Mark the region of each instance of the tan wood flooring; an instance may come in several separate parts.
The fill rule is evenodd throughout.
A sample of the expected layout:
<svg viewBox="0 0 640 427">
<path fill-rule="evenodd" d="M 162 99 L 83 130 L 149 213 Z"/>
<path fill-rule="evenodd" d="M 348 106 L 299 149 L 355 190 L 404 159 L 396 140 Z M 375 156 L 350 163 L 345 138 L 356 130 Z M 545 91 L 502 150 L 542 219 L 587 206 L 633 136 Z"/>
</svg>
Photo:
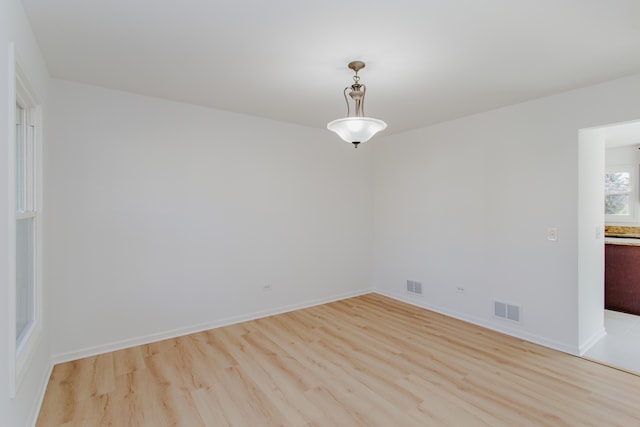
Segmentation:
<svg viewBox="0 0 640 427">
<path fill-rule="evenodd" d="M 394 427 L 417 426 L 640 426 L 640 377 L 513 338 L 374 294 L 359 297 L 57 365 L 52 373 L 37 426 L 114 426 L 189 426 L 377 426 Z"/>
</svg>

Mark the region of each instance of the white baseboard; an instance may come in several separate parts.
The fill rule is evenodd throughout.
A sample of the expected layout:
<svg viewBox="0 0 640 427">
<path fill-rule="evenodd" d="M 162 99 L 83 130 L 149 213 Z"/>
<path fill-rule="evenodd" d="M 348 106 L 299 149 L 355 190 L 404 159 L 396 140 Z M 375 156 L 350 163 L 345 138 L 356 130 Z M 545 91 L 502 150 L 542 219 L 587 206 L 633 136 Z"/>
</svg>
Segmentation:
<svg viewBox="0 0 640 427">
<path fill-rule="evenodd" d="M 53 370 L 54 364 L 51 360 L 45 374 L 41 380 L 40 391 L 38 399 L 34 401 L 33 408 L 31 412 L 33 414 L 31 420 L 27 421 L 26 425 L 30 426 L 35 427 L 38 420 L 38 418 L 42 405 L 46 392 L 49 381 Z"/>
<path fill-rule="evenodd" d="M 589 351 L 590 348 L 607 335 L 604 326 L 597 331 L 579 347 L 579 355 L 582 356 Z"/>
<path fill-rule="evenodd" d="M 252 313 L 241 315 L 176 329 L 134 338 L 132 338 L 68 352 L 52 355 L 52 365 L 70 361 L 136 346 L 204 331 L 243 322 L 288 312 L 336 301 L 371 293 L 374 289 L 365 289 L 363 290 L 308 301 L 300 303 Z"/>
<path fill-rule="evenodd" d="M 545 338 L 522 330 L 507 326 L 500 326 L 492 323 L 484 319 L 471 316 L 451 310 L 445 307 L 435 305 L 422 301 L 417 301 L 403 294 L 375 289 L 373 292 L 408 304 L 429 310 L 479 326 L 492 330 L 546 347 L 573 355 L 579 355 L 580 353 L 577 347 Z"/>
<path fill-rule="evenodd" d="M 607 333 L 603 329 L 595 333 L 583 346 L 577 347 L 532 334 L 522 330 L 507 326 L 500 326 L 483 319 L 457 312 L 444 307 L 435 305 L 422 301 L 418 301 L 402 294 L 375 289 L 367 289 L 359 291 L 352 292 L 300 303 L 218 320 L 134 338 L 114 342 L 64 353 L 52 355 L 52 365 L 66 362 L 118 350 L 168 339 L 265 317 L 323 304 L 362 295 L 373 292 L 412 305 L 433 311 L 454 318 L 534 343 L 573 355 L 582 355 L 594 344 Z"/>
</svg>

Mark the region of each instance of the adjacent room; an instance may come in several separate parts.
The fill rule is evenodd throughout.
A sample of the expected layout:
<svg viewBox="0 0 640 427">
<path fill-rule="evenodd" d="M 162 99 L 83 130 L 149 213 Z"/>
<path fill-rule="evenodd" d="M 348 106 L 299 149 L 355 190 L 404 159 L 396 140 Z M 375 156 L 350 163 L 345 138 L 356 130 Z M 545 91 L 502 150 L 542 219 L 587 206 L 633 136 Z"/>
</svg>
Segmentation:
<svg viewBox="0 0 640 427">
<path fill-rule="evenodd" d="M 586 357 L 634 372 L 640 372 L 640 277 L 638 268 L 640 264 L 640 191 L 638 191 L 638 175 L 640 167 L 640 121 L 603 127 L 605 171 L 604 175 L 605 225 L 604 289 L 605 329 L 607 333 L 585 353 Z"/>
<path fill-rule="evenodd" d="M 624 363 L 639 356 L 606 345 L 615 342 L 610 312 L 626 311 L 629 296 L 604 286 L 614 262 L 604 263 L 614 233 L 640 227 L 639 140 L 614 147 L 612 127 L 636 125 L 640 117 L 640 5 L 636 0 L 486 1 L 399 0 L 298 2 L 292 1 L 6 0 L 0 2 L 0 126 L 5 137 L 0 147 L 0 259 L 0 297 L 7 315 L 0 318 L 0 426 L 360 426 L 640 425 L 640 369 Z M 629 212 L 619 201 L 632 200 Z"/>
</svg>

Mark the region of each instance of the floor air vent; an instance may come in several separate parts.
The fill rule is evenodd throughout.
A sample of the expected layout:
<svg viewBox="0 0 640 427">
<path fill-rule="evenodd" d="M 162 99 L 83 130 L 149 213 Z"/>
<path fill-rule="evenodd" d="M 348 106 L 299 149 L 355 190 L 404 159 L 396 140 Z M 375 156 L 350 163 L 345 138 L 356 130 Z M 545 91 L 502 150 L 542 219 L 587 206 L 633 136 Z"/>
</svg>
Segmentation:
<svg viewBox="0 0 640 427">
<path fill-rule="evenodd" d="M 423 294 L 422 285 L 422 283 L 417 281 L 407 280 L 407 292 L 414 294 L 421 295 Z"/>
<path fill-rule="evenodd" d="M 514 305 L 509 304 L 497 301 L 494 301 L 494 316 L 505 319 L 517 322 L 520 322 L 520 306 Z"/>
</svg>

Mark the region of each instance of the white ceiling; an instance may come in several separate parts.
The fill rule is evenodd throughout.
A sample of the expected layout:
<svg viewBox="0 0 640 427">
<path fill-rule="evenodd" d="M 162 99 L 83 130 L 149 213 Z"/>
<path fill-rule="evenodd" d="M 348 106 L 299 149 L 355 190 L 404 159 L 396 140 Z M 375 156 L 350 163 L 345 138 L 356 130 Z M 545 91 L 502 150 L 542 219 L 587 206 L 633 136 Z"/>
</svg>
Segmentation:
<svg viewBox="0 0 640 427">
<path fill-rule="evenodd" d="M 53 77 L 317 127 L 346 114 L 342 89 L 353 81 L 345 64 L 357 58 L 368 64 L 360 74 L 368 88 L 366 114 L 384 120 L 390 125 L 385 133 L 395 133 L 640 72 L 640 0 L 322 0 L 22 0 Z"/>
</svg>

